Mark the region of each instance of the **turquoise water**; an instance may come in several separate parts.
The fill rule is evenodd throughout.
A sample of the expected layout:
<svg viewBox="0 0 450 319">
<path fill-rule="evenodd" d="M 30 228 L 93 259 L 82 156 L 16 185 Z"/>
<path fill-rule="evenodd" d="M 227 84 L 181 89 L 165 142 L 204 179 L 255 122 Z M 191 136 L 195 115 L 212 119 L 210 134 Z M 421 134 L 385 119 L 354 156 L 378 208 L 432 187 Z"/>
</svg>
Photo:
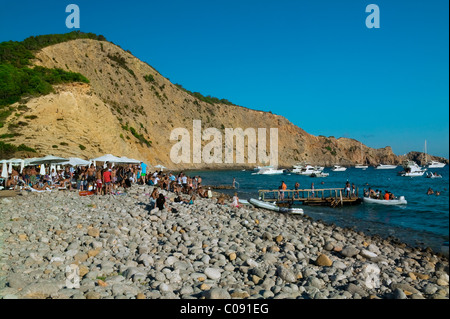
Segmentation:
<svg viewBox="0 0 450 319">
<path fill-rule="evenodd" d="M 325 168 L 324 172 L 329 173 L 329 177 L 321 178 L 315 178 L 293 174 L 273 175 L 252 175 L 253 170 L 239 171 L 192 171 L 187 174 L 191 176 L 201 175 L 204 185 L 231 185 L 234 176 L 240 187 L 236 190 L 240 199 L 257 198 L 259 189 L 277 189 L 283 180 L 289 189 L 293 189 L 296 182 L 300 182 L 300 189 L 309 189 L 313 181 L 316 190 L 320 188 L 344 188 L 347 180 L 359 189 L 359 196 L 362 197 L 364 188 L 380 189 L 382 191 L 388 190 L 396 196 L 404 196 L 409 204 L 400 206 L 390 206 L 362 203 L 361 205 L 341 207 L 337 208 L 302 206 L 306 215 L 318 220 L 344 227 L 350 227 L 371 235 L 378 235 L 382 237 L 392 236 L 412 246 L 429 247 L 436 251 L 440 251 L 441 243 L 449 240 L 449 170 L 448 166 L 438 169 L 428 169 L 428 172 L 438 172 L 443 178 L 432 179 L 424 177 L 405 177 L 397 176 L 397 172 L 402 170 L 401 166 L 392 170 L 378 170 L 372 167 L 365 170 L 353 168 L 349 168 L 344 172 L 334 172 L 329 168 Z M 441 191 L 440 196 L 426 194 L 429 187 L 436 191 Z M 228 194 L 233 195 L 234 190 L 222 190 Z"/>
</svg>

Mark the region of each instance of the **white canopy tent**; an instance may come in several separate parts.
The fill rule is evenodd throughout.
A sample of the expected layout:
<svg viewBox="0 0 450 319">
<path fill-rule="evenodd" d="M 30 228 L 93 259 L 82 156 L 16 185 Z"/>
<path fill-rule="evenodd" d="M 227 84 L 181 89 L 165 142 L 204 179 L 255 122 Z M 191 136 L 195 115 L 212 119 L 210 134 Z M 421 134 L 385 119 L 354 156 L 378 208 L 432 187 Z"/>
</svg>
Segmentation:
<svg viewBox="0 0 450 319">
<path fill-rule="evenodd" d="M 162 165 L 159 164 L 153 167 L 158 168 L 162 171 L 163 171 L 163 169 L 167 168 Z"/>
<path fill-rule="evenodd" d="M 91 161 L 96 162 L 120 163 L 121 163 L 122 159 L 111 154 L 107 154 L 103 156 L 97 158 L 91 159 Z"/>
<path fill-rule="evenodd" d="M 128 158 L 124 156 L 123 156 L 119 158 L 123 161 L 120 163 L 129 164 L 140 164 L 141 162 L 141 161 L 133 159 Z"/>
<path fill-rule="evenodd" d="M 20 163 L 24 160 L 20 159 L 12 158 L 14 159 L 10 159 L 6 161 L 9 163 L 13 163 L 11 164 L 16 165 L 22 164 Z"/>
<path fill-rule="evenodd" d="M 84 160 L 80 158 L 72 157 L 68 158 L 68 160 L 70 161 L 66 162 L 57 163 L 57 165 L 62 165 L 79 166 L 86 166 L 90 165 L 90 161 Z"/>
<path fill-rule="evenodd" d="M 3 160 L 1 161 L 2 165 L 2 170 L 1 177 L 5 179 L 7 179 L 9 175 L 8 174 L 7 160 Z"/>
<path fill-rule="evenodd" d="M 49 155 L 46 156 L 41 158 L 36 158 L 29 162 L 30 165 L 51 164 L 61 164 L 69 161 L 68 159 Z"/>
<path fill-rule="evenodd" d="M 45 164 L 53 164 L 67 162 L 70 160 L 64 158 L 58 157 L 51 155 L 47 155 L 47 156 L 40 158 L 36 158 L 31 161 L 29 161 L 29 165 L 40 165 L 40 175 L 45 175 Z"/>
</svg>

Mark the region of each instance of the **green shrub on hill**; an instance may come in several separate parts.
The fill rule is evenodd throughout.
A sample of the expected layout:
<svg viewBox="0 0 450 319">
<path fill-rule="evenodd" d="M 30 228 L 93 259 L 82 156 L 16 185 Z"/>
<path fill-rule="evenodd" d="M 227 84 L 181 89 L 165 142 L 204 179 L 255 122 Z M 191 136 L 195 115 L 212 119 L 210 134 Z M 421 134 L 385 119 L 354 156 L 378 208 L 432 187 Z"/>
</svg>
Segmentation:
<svg viewBox="0 0 450 319">
<path fill-rule="evenodd" d="M 178 88 L 184 91 L 194 97 L 204 102 L 211 104 L 220 104 L 218 103 L 229 105 L 236 105 L 226 99 L 220 99 L 215 97 L 209 96 L 211 95 L 205 96 L 198 92 L 192 92 L 182 87 L 183 86 L 179 84 L 175 84 Z"/>
<path fill-rule="evenodd" d="M 24 151 L 36 153 L 36 150 L 23 144 L 22 144 L 18 146 L 0 141 L 0 158 L 7 158 L 11 156 L 15 153 L 19 151 Z"/>
<path fill-rule="evenodd" d="M 84 33 L 76 31 L 65 34 L 55 34 L 32 37 L 30 37 L 21 42 L 10 41 L 0 43 L 0 105 L 6 105 L 16 103 L 23 95 L 44 95 L 53 91 L 52 85 L 56 84 L 74 82 L 80 82 L 89 83 L 88 79 L 79 73 L 65 71 L 61 69 L 51 69 L 40 67 L 28 68 L 31 64 L 30 60 L 34 58 L 33 51 L 41 49 L 47 46 L 76 39 L 85 38 L 93 39 L 102 41 L 106 40 L 103 36 L 99 36 L 91 33 Z"/>
<path fill-rule="evenodd" d="M 36 96 L 50 94 L 53 90 L 52 85 L 61 83 L 80 82 L 89 83 L 89 80 L 81 74 L 73 72 L 68 72 L 61 69 L 50 69 L 38 66 L 32 69 L 28 68 L 29 67 L 18 68 L 10 64 L 0 64 L 0 105 L 5 105 L 12 104 L 19 101 L 22 96 L 27 95 Z"/>
</svg>

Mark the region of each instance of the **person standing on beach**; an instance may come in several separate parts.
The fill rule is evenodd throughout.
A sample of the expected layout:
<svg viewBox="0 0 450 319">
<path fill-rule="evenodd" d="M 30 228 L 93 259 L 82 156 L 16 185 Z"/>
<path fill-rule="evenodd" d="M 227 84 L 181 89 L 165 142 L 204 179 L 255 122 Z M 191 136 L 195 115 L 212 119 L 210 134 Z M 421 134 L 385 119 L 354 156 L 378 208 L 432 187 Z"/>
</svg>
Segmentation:
<svg viewBox="0 0 450 319">
<path fill-rule="evenodd" d="M 86 178 L 87 184 L 87 190 L 89 190 L 89 186 L 92 185 L 92 190 L 94 186 L 93 184 L 95 180 L 95 174 L 96 170 L 93 164 L 91 164 L 91 165 L 87 170 L 87 174 Z"/>
<path fill-rule="evenodd" d="M 115 191 L 117 180 L 116 173 L 117 175 L 117 167 L 115 167 L 111 169 L 111 187 L 113 192 L 115 192 Z"/>
<path fill-rule="evenodd" d="M 350 188 L 350 184 L 348 180 L 347 181 L 345 185 L 345 187 L 346 197 L 350 198 L 351 191 Z"/>
<path fill-rule="evenodd" d="M 182 178 L 181 176 L 182 181 L 182 185 L 185 193 L 186 191 L 187 193 L 187 185 L 188 187 L 187 181 L 187 177 L 183 172 Z"/>
<path fill-rule="evenodd" d="M 105 185 L 105 194 L 110 194 L 111 192 L 111 170 L 108 164 L 108 166 L 103 173 L 103 181 Z"/>
<path fill-rule="evenodd" d="M 280 197 L 279 195 L 280 200 L 283 200 L 284 198 L 284 193 L 287 189 L 287 186 L 283 180 L 281 184 L 281 185 L 279 189 L 280 189 Z"/>
<path fill-rule="evenodd" d="M 299 190 L 300 184 L 297 182 L 296 182 L 294 187 L 295 191 L 295 197 L 296 195 L 298 199 L 299 197 Z"/>
<path fill-rule="evenodd" d="M 102 176 L 102 172 L 101 170 L 97 170 L 96 173 L 96 186 L 95 193 L 98 195 L 103 195 L 103 185 Z"/>
</svg>

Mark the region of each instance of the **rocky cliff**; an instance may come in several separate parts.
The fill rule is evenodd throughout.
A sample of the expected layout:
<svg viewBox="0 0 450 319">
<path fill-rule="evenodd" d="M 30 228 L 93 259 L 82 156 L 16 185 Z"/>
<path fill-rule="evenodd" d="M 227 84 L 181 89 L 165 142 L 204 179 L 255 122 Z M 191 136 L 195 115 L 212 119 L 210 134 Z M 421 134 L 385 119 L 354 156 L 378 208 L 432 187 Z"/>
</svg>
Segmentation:
<svg viewBox="0 0 450 319">
<path fill-rule="evenodd" d="M 14 133 L 12 138 L 3 140 L 18 145 L 23 143 L 43 154 L 92 158 L 109 153 L 139 159 L 153 165 L 162 164 L 170 168 L 188 169 L 209 168 L 254 167 L 264 162 L 239 164 L 173 163 L 170 156 L 171 149 L 176 142 L 170 139 L 171 132 L 176 128 L 184 128 L 188 130 L 192 142 L 193 120 L 201 120 L 203 131 L 212 126 L 225 135 L 225 128 L 267 128 L 267 140 L 270 128 L 278 128 L 278 161 L 280 167 L 290 167 L 299 161 L 329 166 L 335 164 L 350 165 L 363 162 L 374 166 L 379 163 L 398 164 L 402 159 L 394 154 L 390 147 L 378 149 L 370 148 L 353 139 L 316 136 L 309 134 L 283 117 L 271 113 L 253 110 L 227 103 L 205 102 L 171 82 L 150 66 L 110 42 L 87 39 L 78 39 L 45 47 L 37 52 L 32 64 L 52 68 L 59 68 L 81 73 L 89 80 L 90 84 L 80 83 L 64 84 L 55 86 L 55 92 L 44 96 L 26 98 L 13 105 L 14 113 L 0 130 L 0 135 Z M 203 140 L 202 145 L 208 144 L 209 140 Z"/>
</svg>

